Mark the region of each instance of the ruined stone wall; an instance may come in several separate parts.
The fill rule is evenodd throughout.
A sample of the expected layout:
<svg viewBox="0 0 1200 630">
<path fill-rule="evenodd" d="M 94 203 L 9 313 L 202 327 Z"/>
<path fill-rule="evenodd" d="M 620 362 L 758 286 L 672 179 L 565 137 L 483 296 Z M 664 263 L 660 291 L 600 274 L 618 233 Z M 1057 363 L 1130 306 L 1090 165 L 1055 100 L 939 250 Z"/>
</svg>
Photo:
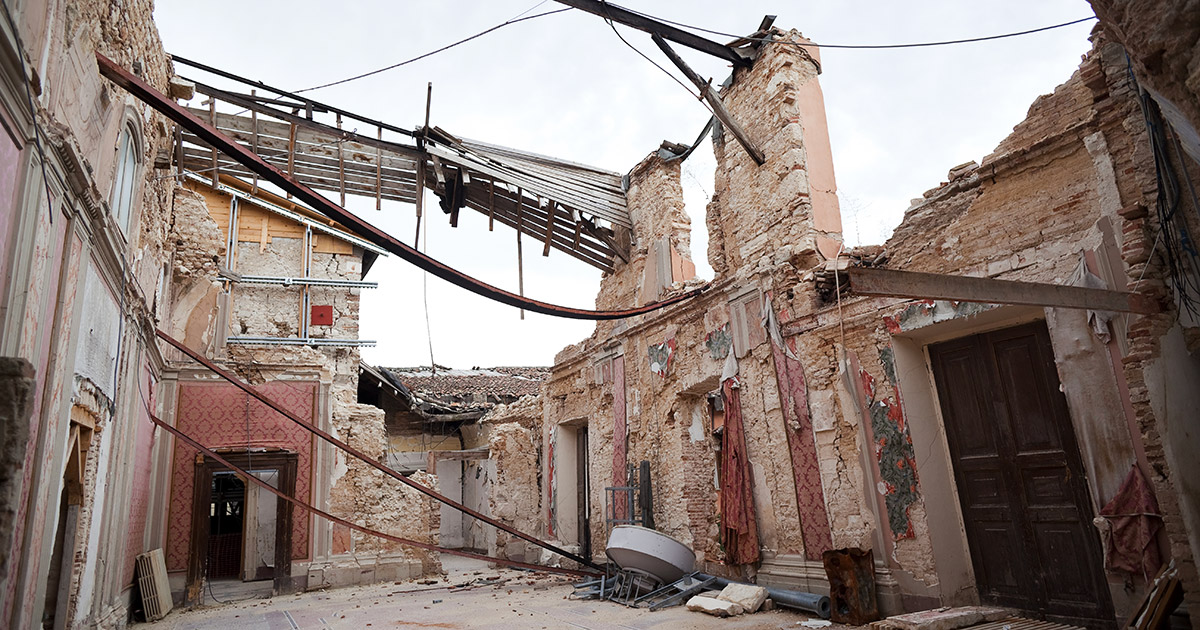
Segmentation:
<svg viewBox="0 0 1200 630">
<path fill-rule="evenodd" d="M 523 532 L 538 535 L 543 529 L 540 475 L 542 401 L 540 397 L 526 396 L 511 404 L 495 406 L 481 422 L 486 428 L 489 457 L 494 469 L 488 495 L 489 515 Z M 537 561 L 541 550 L 531 548 L 527 543 L 503 531 L 497 531 L 489 539 L 488 555 L 504 557 L 512 560 L 528 562 Z"/>
<path fill-rule="evenodd" d="M 1174 2 L 1165 0 L 1150 2 L 1132 2 L 1128 0 L 1091 0 L 1092 7 L 1110 37 L 1121 44 L 1129 51 L 1132 65 L 1145 85 L 1159 94 L 1176 107 L 1194 130 L 1200 129 L 1200 26 L 1194 18 L 1200 10 L 1200 3 L 1193 1 Z"/>
<path fill-rule="evenodd" d="M 722 97 L 769 159 L 758 168 L 728 133 L 716 137 L 717 185 L 709 210 L 710 260 L 718 276 L 703 296 L 652 314 L 597 326 L 593 336 L 559 353 L 544 395 L 543 509 L 549 537 L 573 542 L 570 478 L 574 455 L 562 453 L 571 430 L 587 426 L 593 550 L 604 543 L 605 486 L 624 480 L 617 465 L 651 461 L 656 527 L 694 547 L 707 570 L 726 573 L 715 535 L 713 475 L 719 459 L 704 396 L 718 388 L 726 355 L 732 351 L 737 363 L 763 560 L 758 579 L 818 592 L 826 587 L 819 563 L 820 546 L 872 548 L 879 563 L 880 602 L 885 612 L 978 601 L 966 541 L 963 537 L 953 476 L 924 348 L 930 343 L 1035 320 L 1046 321 L 1062 387 L 1087 473 L 1093 511 L 1109 500 L 1132 462 L 1151 476 L 1166 520 L 1170 548 L 1186 581 L 1194 579 L 1187 529 L 1186 480 L 1172 476 L 1171 456 L 1162 435 L 1180 435 L 1180 427 L 1160 419 L 1181 409 L 1179 395 L 1164 394 L 1168 362 L 1192 369 L 1170 338 L 1178 316 L 1170 309 L 1156 316 L 1116 315 L 1107 334 L 1096 333 L 1085 311 L 845 296 L 815 286 L 814 279 L 836 277 L 824 260 L 838 254 L 835 223 L 816 209 L 807 160 L 815 155 L 799 94 L 815 77 L 819 67 L 799 47 L 767 44 L 752 70 L 738 70 Z M 1155 173 L 1140 108 L 1133 98 L 1123 51 L 1097 34 L 1095 47 L 1068 81 L 1033 105 L 1026 120 L 986 158 L 951 169 L 946 182 L 917 199 L 883 250 L 850 253 L 849 259 L 903 270 L 1075 285 L 1098 282 L 1114 290 L 1135 290 L 1167 303 L 1154 246 Z M 649 301 L 641 288 L 647 265 L 644 253 L 605 278 L 596 304 L 608 308 Z M 669 215 L 672 206 L 642 192 L 670 190 L 670 166 L 650 158 L 635 169 L 629 199 L 632 210 Z M 1107 573 L 1117 617 L 1134 605 L 1144 584 L 1119 572 Z M 673 226 L 638 223 L 633 236 L 640 245 L 666 234 L 637 234 L 638 228 L 670 232 Z"/>
<path fill-rule="evenodd" d="M 819 262 L 818 240 L 839 237 L 834 230 L 815 229 L 811 185 L 806 169 L 806 138 L 800 94 L 812 98 L 817 72 L 816 62 L 795 45 L 767 44 L 751 72 L 740 71 L 722 97 L 769 158 L 767 164 L 758 168 L 727 133 L 717 139 L 718 175 L 715 197 L 709 206 L 710 260 L 719 275 L 706 294 L 685 304 L 621 322 L 600 322 L 593 337 L 560 353 L 547 388 L 543 437 L 548 453 L 559 447 L 560 427 L 588 426 L 592 547 L 598 554 L 606 537 L 604 488 L 625 480 L 619 468 L 650 461 L 656 527 L 694 547 L 707 570 L 728 574 L 718 539 L 715 473 L 719 440 L 714 437 L 707 395 L 718 390 L 723 365 L 730 351 L 737 355 L 747 442 L 761 544 L 768 556 L 804 554 L 800 522 L 814 516 L 800 513 L 771 346 L 761 325 L 763 291 L 778 285 L 775 277 L 796 279 L 795 263 L 807 268 Z M 677 220 L 678 167 L 651 155 L 633 171 L 628 199 L 639 248 L 631 262 L 604 279 L 596 304 L 603 309 L 660 298 L 644 288 L 650 251 L 646 244 L 664 237 L 677 244 L 686 225 Z M 545 465 L 548 534 L 560 540 L 573 541 L 576 532 L 556 530 L 556 523 L 574 522 L 556 504 L 575 490 L 557 484 L 572 475 L 553 469 L 563 461 L 575 461 L 559 450 Z M 833 189 L 831 165 L 822 178 L 825 193 Z M 822 211 L 826 220 L 837 208 L 826 205 Z M 793 31 L 779 37 L 799 38 Z"/>
<path fill-rule="evenodd" d="M 1159 354 L 1158 340 L 1176 320 L 1174 315 L 1116 317 L 1112 323 L 1113 341 L 1095 335 L 1084 312 L 1068 309 L 1020 309 L 981 304 L 848 298 L 806 312 L 797 297 L 794 316 L 783 322 L 785 333 L 793 331 L 807 368 L 815 373 L 808 382 L 815 417 L 823 395 L 835 403 L 836 434 L 853 442 L 855 424 L 862 426 L 858 439 L 877 442 L 857 485 L 865 490 L 881 483 L 878 505 L 865 504 L 860 515 L 831 503 L 834 524 L 844 517 L 869 521 L 872 510 L 878 514 L 879 539 L 900 591 L 914 601 L 924 597 L 954 603 L 970 588 L 970 577 L 954 573 L 963 559 L 946 554 L 961 534 L 946 530 L 927 514 L 957 509 L 923 440 L 941 441 L 938 413 L 927 404 L 928 372 L 919 356 L 916 376 L 901 374 L 896 353 L 933 341 L 1044 317 L 1048 325 L 1059 374 L 1089 479 L 1094 511 L 1110 500 L 1131 463 L 1137 463 L 1153 481 L 1182 576 L 1190 575 L 1191 556 L 1181 522 L 1172 525 L 1180 489 L 1169 473 L 1145 383 Z M 1083 269 L 1102 278 L 1110 288 L 1135 290 L 1162 299 L 1164 288 L 1153 267 L 1147 268 L 1155 227 L 1143 209 L 1155 199 L 1154 164 L 1150 157 L 1140 108 L 1133 99 L 1122 50 L 1097 35 L 1096 46 L 1069 81 L 1035 102 L 1028 116 L 980 165 L 968 164 L 952 169 L 946 182 L 916 200 L 886 246 L 887 266 L 898 269 L 1076 285 Z M 1144 585 L 1138 577 L 1110 570 L 1108 580 L 1118 618 L 1135 604 Z M 900 461 L 916 465 L 914 492 L 896 491 L 897 475 L 882 464 Z M 838 467 L 852 460 L 850 448 L 838 447 Z"/>
</svg>

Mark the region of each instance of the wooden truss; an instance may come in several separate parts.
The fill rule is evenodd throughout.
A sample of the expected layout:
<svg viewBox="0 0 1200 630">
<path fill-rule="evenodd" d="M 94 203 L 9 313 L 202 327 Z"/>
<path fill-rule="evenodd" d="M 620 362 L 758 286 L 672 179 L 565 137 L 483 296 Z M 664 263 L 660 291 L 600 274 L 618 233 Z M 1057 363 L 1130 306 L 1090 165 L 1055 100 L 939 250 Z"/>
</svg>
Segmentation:
<svg viewBox="0 0 1200 630">
<path fill-rule="evenodd" d="M 189 108 L 190 112 L 274 166 L 312 188 L 337 193 L 344 206 L 346 194 L 376 199 L 377 209 L 383 199 L 416 204 L 418 185 L 436 192 L 455 227 L 460 208 L 469 208 L 487 216 L 490 231 L 498 222 L 542 243 L 544 256 L 555 249 L 611 273 L 617 258 L 628 261 L 631 225 L 620 174 L 519 150 L 458 138 L 436 127 L 408 131 L 271 88 L 278 96 L 264 96 L 257 91 L 267 86 L 176 57 L 176 61 L 256 87 L 249 94 L 225 90 L 196 82 L 196 91 L 208 97 L 204 108 Z M 216 180 L 222 173 L 257 180 L 254 172 L 185 130 L 177 136 L 176 156 L 182 166 Z M 375 126 L 374 133 L 343 129 L 347 121 Z M 384 140 L 384 133 L 413 141 Z"/>
</svg>

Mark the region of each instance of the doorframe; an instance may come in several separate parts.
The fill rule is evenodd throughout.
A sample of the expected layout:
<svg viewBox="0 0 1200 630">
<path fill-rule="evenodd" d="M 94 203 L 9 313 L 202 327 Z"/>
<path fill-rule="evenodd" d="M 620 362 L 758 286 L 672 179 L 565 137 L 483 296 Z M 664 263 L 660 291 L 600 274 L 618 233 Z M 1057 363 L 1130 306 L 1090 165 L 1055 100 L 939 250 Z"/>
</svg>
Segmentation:
<svg viewBox="0 0 1200 630">
<path fill-rule="evenodd" d="M 1043 308 L 1005 306 L 988 310 L 968 318 L 956 318 L 893 334 L 891 342 L 903 408 L 920 476 L 919 481 L 926 514 L 954 515 L 954 518 L 927 518 L 938 585 L 930 587 L 902 571 L 893 572 L 903 592 L 939 598 L 942 606 L 976 605 L 980 602 L 950 450 L 927 346 L 936 343 L 1047 319 Z"/>
<path fill-rule="evenodd" d="M 928 527 L 938 584 L 931 588 L 901 571 L 894 573 L 905 593 L 924 593 L 940 599 L 942 605 L 976 605 L 980 602 L 958 489 L 928 347 L 937 343 L 1041 321 L 1050 324 L 1049 309 L 1021 306 L 998 306 L 970 316 L 932 317 L 932 322 L 924 326 L 895 333 L 890 338 L 906 421 L 912 440 L 927 514 L 954 515 L 954 518 L 929 518 Z M 1067 416 L 1078 440 L 1077 420 L 1068 404 Z M 1050 330 L 1050 351 L 1058 357 L 1054 331 Z M 1109 588 L 1100 592 L 1100 596 L 1107 599 L 1111 610 L 1114 605 Z M 1084 461 L 1083 470 L 1091 490 L 1091 472 Z"/>
<path fill-rule="evenodd" d="M 185 599 L 185 605 L 197 605 L 203 601 L 202 585 L 204 566 L 209 539 L 209 509 L 211 505 L 211 489 L 213 473 L 234 470 L 208 456 L 197 455 L 195 463 L 191 530 Z M 286 594 L 293 591 L 291 572 L 293 517 L 292 503 L 277 496 L 275 551 L 275 565 L 272 595 Z M 298 453 L 285 451 L 256 453 L 222 453 L 221 456 L 232 464 L 246 470 L 277 469 L 280 475 L 279 490 L 289 497 L 295 497 Z"/>
</svg>

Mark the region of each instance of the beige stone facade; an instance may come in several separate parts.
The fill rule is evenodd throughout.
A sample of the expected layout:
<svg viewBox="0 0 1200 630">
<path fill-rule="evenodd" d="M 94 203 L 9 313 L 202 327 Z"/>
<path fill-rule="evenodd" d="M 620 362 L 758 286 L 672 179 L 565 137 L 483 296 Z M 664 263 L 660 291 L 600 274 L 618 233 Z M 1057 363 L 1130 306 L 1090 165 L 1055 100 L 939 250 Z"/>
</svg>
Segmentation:
<svg viewBox="0 0 1200 630">
<path fill-rule="evenodd" d="M 915 201 L 886 245 L 840 252 L 836 198 L 816 78 L 820 61 L 785 43 L 765 44 L 752 70 L 738 70 L 722 98 L 769 159 L 759 168 L 728 134 L 716 134 L 717 190 L 708 208 L 709 260 L 717 274 L 703 296 L 648 316 L 598 325 L 593 336 L 560 352 L 544 395 L 543 505 L 546 535 L 600 554 L 613 508 L 603 487 L 626 485 L 632 464 L 650 462 L 655 527 L 691 545 L 706 572 L 754 577 L 760 582 L 819 592 L 827 590 L 820 549 L 854 547 L 874 550 L 880 606 L 884 614 L 939 606 L 998 601 L 976 541 L 965 535 L 962 463 L 948 445 L 946 391 L 938 391 L 935 355 L 940 343 L 1045 326 L 1056 391 L 1061 391 L 1084 484 L 1074 527 L 1086 541 L 1098 536 L 1090 520 L 1115 496 L 1133 465 L 1152 483 L 1167 528 L 1150 544 L 1176 563 L 1185 582 L 1194 579 L 1189 462 L 1170 457 L 1196 438 L 1179 424 L 1194 405 L 1177 389 L 1198 367 L 1185 342 L 1196 330 L 1172 305 L 1156 243 L 1156 175 L 1143 115 L 1121 48 L 1097 33 L 1094 48 L 1071 79 L 1033 104 L 1027 117 L 987 158 L 951 169 L 946 181 Z M 1144 293 L 1163 305 L 1161 315 L 1112 315 L 1077 309 L 853 296 L 846 266 L 876 266 L 907 271 L 1104 288 Z M 678 166 L 652 155 L 632 171 L 629 194 L 635 250 L 631 261 L 603 280 L 598 307 L 647 303 L 695 283 L 654 266 L 658 242 L 687 257 L 689 234 L 679 206 Z M 733 343 L 761 562 L 727 566 L 718 493 L 722 440 L 713 433 L 724 413 L 715 405 L 725 365 L 722 344 Z M 1074 578 L 1093 587 L 1092 620 L 1124 618 L 1147 588 L 1143 574 L 1101 567 L 1099 543 L 1075 553 L 1093 556 L 1094 576 Z M 1176 154 L 1170 167 L 1195 172 L 1197 165 Z M 1040 613 L 1071 617 L 1045 603 Z M 586 455 L 574 449 L 586 438 Z"/>
</svg>

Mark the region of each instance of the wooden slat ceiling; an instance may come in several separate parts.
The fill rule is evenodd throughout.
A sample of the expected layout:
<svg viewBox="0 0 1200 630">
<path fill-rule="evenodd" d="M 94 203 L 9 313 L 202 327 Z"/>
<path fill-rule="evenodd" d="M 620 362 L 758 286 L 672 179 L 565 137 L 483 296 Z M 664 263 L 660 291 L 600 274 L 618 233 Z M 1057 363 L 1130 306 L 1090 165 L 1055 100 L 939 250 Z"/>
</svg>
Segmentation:
<svg viewBox="0 0 1200 630">
<path fill-rule="evenodd" d="M 198 84 L 199 92 L 244 110 L 236 115 L 205 108 L 188 109 L 284 172 L 289 173 L 311 188 L 347 195 L 416 203 L 417 165 L 423 164 L 425 187 L 444 193 L 439 181 L 455 168 L 468 174 L 463 205 L 490 218 L 489 224 L 500 223 L 543 243 L 543 254 L 554 248 L 604 271 L 612 271 L 616 258 L 628 259 L 630 221 L 620 174 L 513 149 L 454 137 L 436 127 L 426 134 L 424 158 L 417 147 L 347 131 L 305 117 L 303 109 L 279 108 L 236 94 Z M 178 148 L 184 168 L 210 177 L 219 173 L 253 179 L 253 173 L 185 131 Z M 426 204 L 424 221 L 440 214 L 437 204 Z"/>
</svg>

